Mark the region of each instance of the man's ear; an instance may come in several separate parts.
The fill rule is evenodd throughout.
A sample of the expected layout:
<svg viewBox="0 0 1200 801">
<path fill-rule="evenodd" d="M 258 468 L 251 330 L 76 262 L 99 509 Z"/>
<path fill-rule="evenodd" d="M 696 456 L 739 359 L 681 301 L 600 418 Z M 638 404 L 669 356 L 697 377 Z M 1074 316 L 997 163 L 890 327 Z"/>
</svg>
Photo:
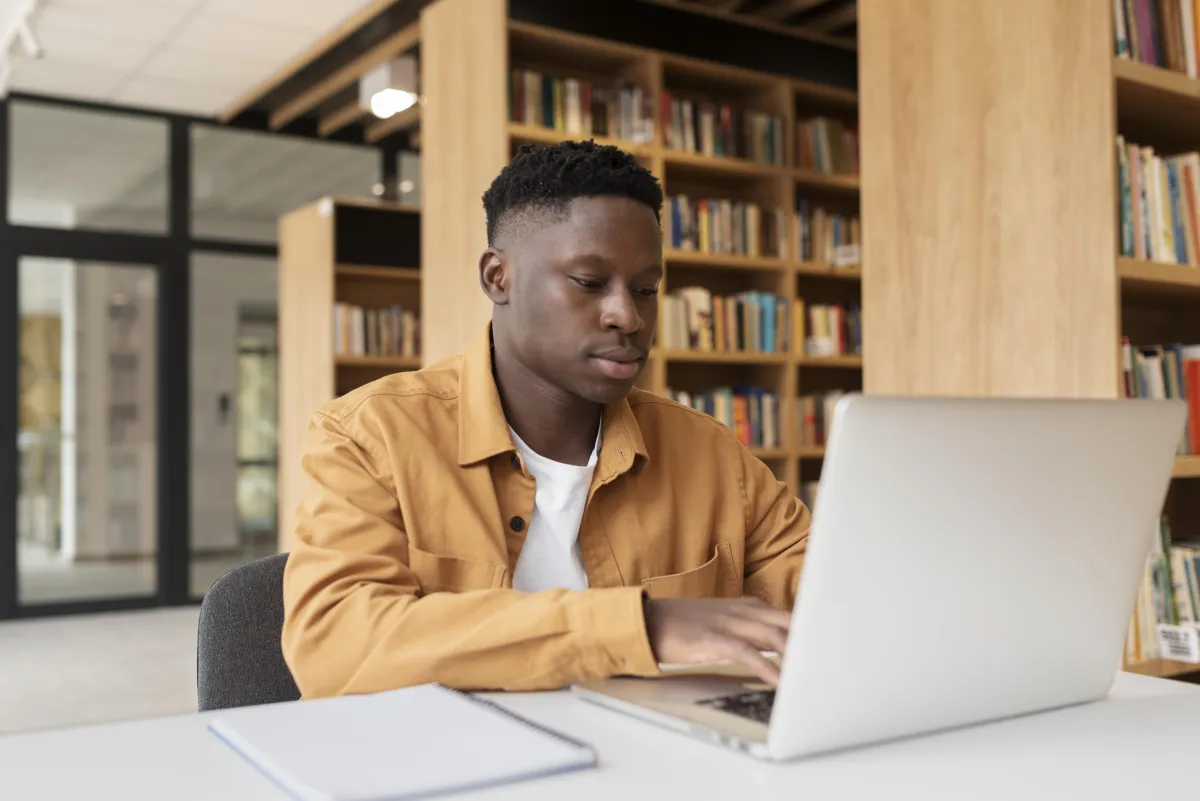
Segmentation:
<svg viewBox="0 0 1200 801">
<path fill-rule="evenodd" d="M 510 265 L 507 256 L 502 251 L 490 246 L 481 256 L 479 265 L 480 285 L 484 292 L 495 305 L 507 305 L 509 301 L 509 290 L 512 278 Z"/>
</svg>

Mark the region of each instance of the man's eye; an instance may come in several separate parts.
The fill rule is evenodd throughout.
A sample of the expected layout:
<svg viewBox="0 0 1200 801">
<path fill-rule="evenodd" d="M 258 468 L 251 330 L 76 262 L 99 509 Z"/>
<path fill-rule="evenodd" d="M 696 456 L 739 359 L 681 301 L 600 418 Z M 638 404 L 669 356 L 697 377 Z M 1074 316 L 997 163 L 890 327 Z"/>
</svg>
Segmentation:
<svg viewBox="0 0 1200 801">
<path fill-rule="evenodd" d="M 602 282 L 592 279 L 573 277 L 571 279 L 585 289 L 594 290 L 602 288 L 603 284 Z"/>
<path fill-rule="evenodd" d="M 657 286 L 653 287 L 635 290 L 640 294 L 644 296 L 654 296 L 658 294 L 659 290 Z"/>
</svg>

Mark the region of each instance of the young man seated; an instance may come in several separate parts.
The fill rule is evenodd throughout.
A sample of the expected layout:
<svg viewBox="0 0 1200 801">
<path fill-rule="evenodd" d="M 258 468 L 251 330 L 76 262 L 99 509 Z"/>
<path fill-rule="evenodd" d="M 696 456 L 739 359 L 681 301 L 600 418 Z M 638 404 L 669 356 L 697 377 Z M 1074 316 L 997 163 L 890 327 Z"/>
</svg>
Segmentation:
<svg viewBox="0 0 1200 801">
<path fill-rule="evenodd" d="M 778 679 L 778 667 L 762 652 L 783 651 L 810 522 L 809 511 L 723 425 L 700 413 L 634 387 L 654 340 L 662 272 L 661 187 L 629 154 L 587 142 L 522 149 L 484 194 L 489 246 L 479 259 L 479 284 L 493 304 L 492 319 L 465 354 L 415 372 L 391 375 L 327 404 L 312 419 L 302 464 L 312 485 L 300 508 L 285 577 L 284 655 L 304 697 L 371 692 L 430 682 L 466 689 L 540 690 L 611 675 L 656 675 L 661 663 L 740 662 L 768 682 Z"/>
</svg>

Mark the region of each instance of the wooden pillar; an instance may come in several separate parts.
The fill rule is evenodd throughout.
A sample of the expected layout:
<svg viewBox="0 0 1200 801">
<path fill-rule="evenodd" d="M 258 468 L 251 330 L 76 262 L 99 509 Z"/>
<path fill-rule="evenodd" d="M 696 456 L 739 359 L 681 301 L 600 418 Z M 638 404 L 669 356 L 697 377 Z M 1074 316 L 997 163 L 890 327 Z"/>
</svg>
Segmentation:
<svg viewBox="0 0 1200 801">
<path fill-rule="evenodd" d="M 426 365 L 463 351 L 491 315 L 491 305 L 478 284 L 478 260 L 486 245 L 485 219 L 480 196 L 509 159 L 507 131 L 507 0 L 436 0 L 421 11 L 421 62 L 424 103 L 422 110 L 422 357 Z"/>
<path fill-rule="evenodd" d="M 1116 238 L 1112 2 L 1100 0 L 858 0 L 864 276 L 865 388 L 870 393 L 948 395 L 1111 397 L 1117 395 L 1118 286 L 1115 268 Z"/>
</svg>

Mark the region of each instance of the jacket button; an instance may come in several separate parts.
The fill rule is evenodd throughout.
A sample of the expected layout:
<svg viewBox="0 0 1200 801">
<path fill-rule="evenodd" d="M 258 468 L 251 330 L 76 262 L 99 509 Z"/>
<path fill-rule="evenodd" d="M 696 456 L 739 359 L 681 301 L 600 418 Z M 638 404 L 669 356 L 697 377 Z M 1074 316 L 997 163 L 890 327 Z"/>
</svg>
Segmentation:
<svg viewBox="0 0 1200 801">
<path fill-rule="evenodd" d="M 511 456 L 511 463 L 513 468 L 519 470 L 521 466 L 520 460 L 517 454 L 513 453 Z"/>
<path fill-rule="evenodd" d="M 522 531 L 525 526 L 525 522 L 521 516 L 513 516 L 509 523 L 512 530 L 518 532 Z"/>
</svg>

